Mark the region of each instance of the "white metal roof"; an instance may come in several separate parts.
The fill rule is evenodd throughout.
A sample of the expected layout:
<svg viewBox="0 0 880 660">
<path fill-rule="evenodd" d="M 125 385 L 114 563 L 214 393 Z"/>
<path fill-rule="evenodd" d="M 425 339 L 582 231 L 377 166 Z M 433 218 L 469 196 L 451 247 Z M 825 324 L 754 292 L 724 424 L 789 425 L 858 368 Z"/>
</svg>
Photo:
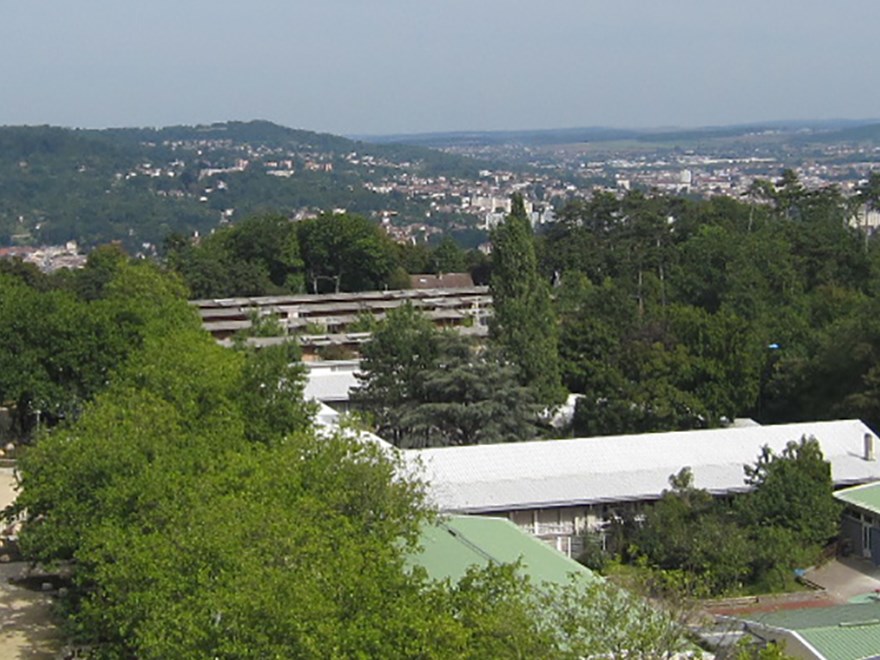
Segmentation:
<svg viewBox="0 0 880 660">
<path fill-rule="evenodd" d="M 356 377 L 357 366 L 353 366 L 350 370 L 311 368 L 308 373 L 304 393 L 305 399 L 314 399 L 324 402 L 335 402 L 348 401 L 351 389 L 360 385 Z"/>
<path fill-rule="evenodd" d="M 435 504 L 444 511 L 484 512 L 622 501 L 638 501 L 658 498 L 669 485 L 668 477 L 687 466 L 692 470 L 696 487 L 718 494 L 745 490 L 743 465 L 754 463 L 765 444 L 778 453 L 791 441 L 797 441 L 806 435 L 819 439 L 825 458 L 831 462 L 833 480 L 839 485 L 853 484 L 880 479 L 880 461 L 865 461 L 864 456 L 864 435 L 872 431 L 860 420 L 837 421 L 602 437 L 412 450 L 405 452 L 408 461 L 422 464 Z"/>
</svg>

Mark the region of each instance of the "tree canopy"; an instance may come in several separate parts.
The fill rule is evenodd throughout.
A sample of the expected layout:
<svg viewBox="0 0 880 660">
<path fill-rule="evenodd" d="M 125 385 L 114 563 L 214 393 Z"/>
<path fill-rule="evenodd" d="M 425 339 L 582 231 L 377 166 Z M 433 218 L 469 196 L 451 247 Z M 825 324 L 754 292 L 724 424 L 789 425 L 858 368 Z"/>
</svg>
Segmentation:
<svg viewBox="0 0 880 660">
<path fill-rule="evenodd" d="M 590 435 L 714 426 L 741 415 L 767 423 L 860 416 L 873 426 L 880 422 L 874 401 L 877 342 L 872 320 L 876 315 L 878 244 L 853 226 L 854 202 L 834 187 L 808 190 L 791 171 L 776 181 L 756 181 L 749 199 L 743 201 L 721 196 L 706 201 L 635 191 L 620 198 L 597 191 L 589 201 L 572 201 L 558 212 L 559 221 L 538 237 L 539 268 L 548 279 L 553 276 L 563 383 L 581 396 L 576 432 Z M 855 201 L 870 204 L 870 184 Z"/>
<path fill-rule="evenodd" d="M 670 478 L 671 489 L 647 512 L 644 524 L 632 533 L 632 546 L 624 551 L 643 556 L 654 567 L 669 571 L 682 571 L 694 577 L 706 593 L 716 595 L 728 593 L 761 592 L 789 587 L 793 580 L 795 568 L 802 568 L 814 562 L 822 549 L 838 533 L 840 508 L 834 499 L 830 468 L 815 437 L 791 441 L 779 455 L 765 447 L 754 464 L 744 466 L 745 483 L 753 489 L 730 502 L 715 499 L 707 492 L 694 487 L 693 475 L 687 467 Z"/>
<path fill-rule="evenodd" d="M 377 290 L 383 288 L 394 267 L 395 250 L 391 241 L 378 226 L 362 217 L 346 214 L 333 214 L 325 213 L 315 219 L 306 220 L 298 224 L 297 231 L 301 246 L 307 280 L 311 291 L 315 293 L 329 290 L 333 292 L 348 291 Z"/>
<path fill-rule="evenodd" d="M 515 564 L 475 568 L 457 582 L 428 580 L 423 570 L 409 568 L 406 558 L 415 548 L 422 525 L 437 515 L 426 505 L 423 484 L 403 466 L 400 456 L 350 435 L 315 431 L 302 392 L 303 370 L 290 364 L 297 350 L 286 345 L 257 352 L 222 348 L 201 330 L 198 316 L 186 302 L 177 282 L 141 264 L 122 264 L 104 286 L 102 302 L 131 305 L 124 311 L 141 332 L 140 341 L 112 367 L 108 383 L 82 404 L 82 413 L 40 433 L 19 462 L 21 491 L 13 511 L 25 519 L 19 542 L 26 558 L 51 567 L 65 566 L 71 581 L 60 605 L 71 642 L 97 658 L 150 658 L 381 657 L 386 658 L 580 657 L 584 650 L 606 654 L 624 648 L 655 655 L 682 647 L 681 631 L 672 620 L 603 584 L 554 594 L 523 576 Z M 607 613 L 618 613 L 610 630 Z"/>
<path fill-rule="evenodd" d="M 439 331 L 410 304 L 390 311 L 363 349 L 361 384 L 352 399 L 372 415 L 377 432 L 384 438 L 401 447 L 461 445 L 528 440 L 537 436 L 539 408 L 533 390 L 518 384 L 516 368 L 498 359 L 490 350 L 472 345 L 470 341 L 451 331 Z"/>
</svg>

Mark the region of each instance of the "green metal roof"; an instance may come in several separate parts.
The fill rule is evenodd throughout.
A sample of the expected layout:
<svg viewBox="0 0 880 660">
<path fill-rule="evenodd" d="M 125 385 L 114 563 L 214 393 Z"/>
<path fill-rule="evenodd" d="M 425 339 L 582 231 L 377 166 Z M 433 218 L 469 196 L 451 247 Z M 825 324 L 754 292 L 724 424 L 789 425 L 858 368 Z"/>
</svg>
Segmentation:
<svg viewBox="0 0 880 660">
<path fill-rule="evenodd" d="M 829 660 L 858 660 L 875 657 L 880 653 L 880 602 L 868 603 L 821 608 L 812 608 L 775 612 L 753 617 L 751 620 L 762 625 L 789 630 L 796 633 Z"/>
<path fill-rule="evenodd" d="M 880 481 L 840 490 L 834 493 L 834 497 L 843 502 L 880 515 Z"/>
<path fill-rule="evenodd" d="M 823 654 L 827 660 L 863 660 L 869 658 L 876 658 L 880 650 L 880 625 L 875 625 L 871 631 L 836 628 L 820 628 L 803 631 L 799 633 L 808 643 Z"/>
<path fill-rule="evenodd" d="M 568 584 L 571 574 L 588 581 L 601 579 L 583 566 L 560 553 L 542 541 L 529 535 L 507 520 L 499 518 L 478 516 L 451 516 L 442 518 L 432 525 L 426 525 L 422 531 L 420 541 L 421 549 L 409 558 L 410 564 L 424 567 L 431 579 L 458 581 L 471 566 L 485 566 L 492 562 L 499 564 L 522 561 L 522 572 L 537 584 L 544 583 Z"/>
</svg>

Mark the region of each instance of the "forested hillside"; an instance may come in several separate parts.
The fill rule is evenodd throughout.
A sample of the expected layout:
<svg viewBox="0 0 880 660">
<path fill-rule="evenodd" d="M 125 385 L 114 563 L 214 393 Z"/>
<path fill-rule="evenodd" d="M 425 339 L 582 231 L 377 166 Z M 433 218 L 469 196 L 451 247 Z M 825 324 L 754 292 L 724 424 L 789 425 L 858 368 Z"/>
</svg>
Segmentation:
<svg viewBox="0 0 880 660">
<path fill-rule="evenodd" d="M 422 220 L 428 207 L 424 202 L 376 194 L 365 185 L 392 173 L 408 172 L 420 176 L 475 176 L 481 164 L 476 161 L 413 146 L 370 145 L 335 136 L 285 128 L 268 122 L 258 121 L 156 129 L 119 129 L 91 130 L 48 127 L 0 127 L 0 246 L 15 244 L 59 244 L 73 239 L 88 247 L 118 240 L 132 252 L 153 253 L 170 232 L 206 234 L 227 220 L 240 220 L 256 212 L 270 210 L 292 216 L 296 211 L 342 209 L 368 215 L 387 209 Z"/>
</svg>

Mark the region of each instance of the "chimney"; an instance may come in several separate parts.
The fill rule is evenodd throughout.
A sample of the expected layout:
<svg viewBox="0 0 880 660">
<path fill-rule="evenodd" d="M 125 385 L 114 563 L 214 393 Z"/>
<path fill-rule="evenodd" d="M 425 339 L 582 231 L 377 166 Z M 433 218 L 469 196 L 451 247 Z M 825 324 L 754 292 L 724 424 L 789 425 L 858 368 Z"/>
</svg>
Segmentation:
<svg viewBox="0 0 880 660">
<path fill-rule="evenodd" d="M 874 436 L 870 433 L 864 433 L 864 460 L 869 461 L 876 461 L 875 450 Z"/>
</svg>

